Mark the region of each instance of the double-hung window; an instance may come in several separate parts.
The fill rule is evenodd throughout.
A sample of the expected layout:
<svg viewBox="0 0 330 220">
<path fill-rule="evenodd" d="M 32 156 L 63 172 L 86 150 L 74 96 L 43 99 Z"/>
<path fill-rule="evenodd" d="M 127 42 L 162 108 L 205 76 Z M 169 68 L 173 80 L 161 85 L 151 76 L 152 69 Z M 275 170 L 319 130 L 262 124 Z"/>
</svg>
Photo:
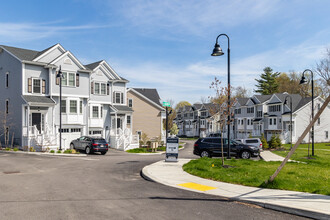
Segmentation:
<svg viewBox="0 0 330 220">
<path fill-rule="evenodd" d="M 33 93 L 39 93 L 40 95 L 41 91 L 41 80 L 39 79 L 33 79 Z"/>
<path fill-rule="evenodd" d="M 128 107 L 132 107 L 133 103 L 133 100 L 132 99 L 128 99 Z"/>
<path fill-rule="evenodd" d="M 92 114 L 93 118 L 99 118 L 99 110 L 98 106 L 93 106 L 92 109 Z"/>
<path fill-rule="evenodd" d="M 66 100 L 61 100 L 61 113 L 66 113 Z"/>
<path fill-rule="evenodd" d="M 94 85 L 95 83 L 94 90 L 94 94 L 99 95 L 107 95 L 107 85 L 108 84 L 104 83 L 95 82 Z"/>
<path fill-rule="evenodd" d="M 62 86 L 66 86 L 75 87 L 76 85 L 76 74 L 74 73 L 66 72 L 62 72 Z"/>
<path fill-rule="evenodd" d="M 75 114 L 77 114 L 77 100 L 70 100 L 70 113 Z"/>
<path fill-rule="evenodd" d="M 123 104 L 123 93 L 121 92 L 114 92 L 113 95 L 113 99 L 114 103 L 121 104 Z"/>
</svg>

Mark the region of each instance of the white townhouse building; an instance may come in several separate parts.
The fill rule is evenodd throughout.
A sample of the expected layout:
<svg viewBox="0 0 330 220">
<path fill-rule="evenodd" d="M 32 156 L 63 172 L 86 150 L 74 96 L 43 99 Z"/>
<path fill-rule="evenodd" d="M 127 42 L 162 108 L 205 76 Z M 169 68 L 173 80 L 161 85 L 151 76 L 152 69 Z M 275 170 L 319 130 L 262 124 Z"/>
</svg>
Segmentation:
<svg viewBox="0 0 330 220">
<path fill-rule="evenodd" d="M 47 148 L 59 148 L 59 137 L 60 113 L 62 117 L 62 145 L 64 149 L 69 148 L 71 140 L 87 135 L 104 137 L 112 147 L 124 150 L 137 147 L 139 142 L 133 136 L 131 131 L 127 126 L 127 120 L 132 114 L 132 109 L 127 106 L 126 85 L 128 81 L 117 74 L 105 60 L 86 65 L 82 64 L 74 55 L 59 44 L 56 44 L 42 51 L 38 51 L 0 45 L 0 77 L 4 83 L 0 88 L 0 111 L 7 120 L 6 124 L 1 126 L 0 135 L 4 134 L 0 138 L 3 143 L 4 139 L 14 140 L 15 144 L 24 147 L 32 146 L 40 150 Z M 62 110 L 59 103 L 60 90 L 59 86 L 60 82 L 57 73 L 60 67 L 63 74 L 62 82 Z"/>
<path fill-rule="evenodd" d="M 178 126 L 179 131 L 178 136 L 197 137 L 204 137 L 213 132 L 212 126 L 211 119 L 212 114 L 217 111 L 214 104 L 210 103 L 205 103 L 201 104 L 197 103 L 190 106 L 184 106 L 180 108 L 176 111 L 176 117 L 175 122 Z"/>
<path fill-rule="evenodd" d="M 292 142 L 295 143 L 309 123 L 311 119 L 312 102 L 310 97 L 302 98 L 299 94 L 277 93 L 272 95 L 255 95 L 250 98 L 238 98 L 233 106 L 234 116 L 234 120 L 232 124 L 233 131 L 231 131 L 233 138 L 246 138 L 250 135 L 258 137 L 264 134 L 267 140 L 270 140 L 272 135 L 279 135 L 284 144 L 291 142 L 291 131 L 292 133 Z M 315 142 L 329 142 L 330 118 L 330 106 L 328 106 L 322 114 L 320 119 L 314 124 Z M 322 105 L 324 101 L 321 97 L 314 97 L 314 116 Z M 290 119 L 290 101 L 292 98 L 292 126 Z M 309 142 L 309 134 L 302 140 L 305 142 Z M 288 102 L 285 104 L 286 96 Z"/>
</svg>

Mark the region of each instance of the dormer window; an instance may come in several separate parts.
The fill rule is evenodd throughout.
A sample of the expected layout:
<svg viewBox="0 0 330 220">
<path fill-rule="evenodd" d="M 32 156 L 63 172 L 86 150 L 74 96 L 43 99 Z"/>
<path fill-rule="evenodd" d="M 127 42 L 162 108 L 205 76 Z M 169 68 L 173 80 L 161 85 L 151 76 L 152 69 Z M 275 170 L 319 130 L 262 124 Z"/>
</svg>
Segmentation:
<svg viewBox="0 0 330 220">
<path fill-rule="evenodd" d="M 33 79 L 33 93 L 41 93 L 41 84 L 40 79 Z"/>
<path fill-rule="evenodd" d="M 123 93 L 121 92 L 114 92 L 113 95 L 113 102 L 117 104 L 123 104 Z"/>
<path fill-rule="evenodd" d="M 107 95 L 107 85 L 106 83 L 94 82 L 94 94 L 99 95 Z"/>
<path fill-rule="evenodd" d="M 42 79 L 36 78 L 29 78 L 28 81 L 28 93 L 41 94 L 45 94 L 46 92 L 46 81 Z"/>
</svg>

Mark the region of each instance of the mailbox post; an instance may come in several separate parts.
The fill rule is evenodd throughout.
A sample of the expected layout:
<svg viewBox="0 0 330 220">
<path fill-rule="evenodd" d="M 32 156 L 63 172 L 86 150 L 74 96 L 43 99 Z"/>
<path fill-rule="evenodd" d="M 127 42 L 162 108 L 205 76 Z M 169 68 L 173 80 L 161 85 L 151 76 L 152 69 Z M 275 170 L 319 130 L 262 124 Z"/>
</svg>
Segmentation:
<svg viewBox="0 0 330 220">
<path fill-rule="evenodd" d="M 165 162 L 177 162 L 178 160 L 179 141 L 179 138 L 167 138 L 166 145 L 166 157 Z"/>
</svg>

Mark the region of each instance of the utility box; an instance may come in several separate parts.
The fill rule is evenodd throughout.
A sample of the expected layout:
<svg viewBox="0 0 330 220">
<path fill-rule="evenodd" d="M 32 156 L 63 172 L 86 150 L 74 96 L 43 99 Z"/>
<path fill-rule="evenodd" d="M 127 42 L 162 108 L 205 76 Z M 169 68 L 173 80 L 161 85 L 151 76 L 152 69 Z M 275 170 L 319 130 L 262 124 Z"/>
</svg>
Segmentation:
<svg viewBox="0 0 330 220">
<path fill-rule="evenodd" d="M 167 138 L 166 145 L 166 155 L 165 162 L 177 162 L 178 160 L 179 141 L 179 138 Z"/>
</svg>

